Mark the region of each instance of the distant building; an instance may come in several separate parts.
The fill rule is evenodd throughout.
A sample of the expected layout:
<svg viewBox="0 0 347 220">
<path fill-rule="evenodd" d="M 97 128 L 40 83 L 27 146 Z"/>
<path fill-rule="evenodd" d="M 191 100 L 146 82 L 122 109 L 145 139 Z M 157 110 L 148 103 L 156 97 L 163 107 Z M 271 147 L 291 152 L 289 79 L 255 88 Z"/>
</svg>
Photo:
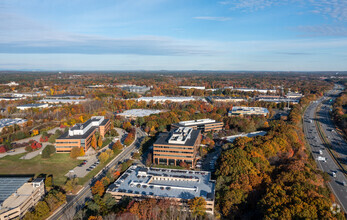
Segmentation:
<svg viewBox="0 0 347 220">
<path fill-rule="evenodd" d="M 201 119 L 197 120 L 183 121 L 171 125 L 172 129 L 176 129 L 180 127 L 189 127 L 194 129 L 195 130 L 200 130 L 203 132 L 217 131 L 222 130 L 224 124 L 222 123 L 224 122 L 219 122 L 212 119 Z"/>
<path fill-rule="evenodd" d="M 14 82 L 11 82 L 6 84 L 2 84 L 0 85 L 11 86 L 18 86 L 19 84 L 13 81 Z"/>
<path fill-rule="evenodd" d="M 192 89 L 201 90 L 205 90 L 205 86 L 179 86 L 179 88 L 186 89 Z"/>
<path fill-rule="evenodd" d="M 43 99 L 38 102 L 44 103 L 55 104 L 81 104 L 79 103 L 84 102 L 88 100 L 86 99 Z"/>
<path fill-rule="evenodd" d="M 300 98 L 287 98 L 279 96 L 259 96 L 254 99 L 257 101 L 269 102 L 280 103 L 284 102 L 288 103 L 288 102 L 292 104 L 298 104 L 300 100 Z"/>
<path fill-rule="evenodd" d="M 141 101 L 150 102 L 152 101 L 156 103 L 156 102 L 160 102 L 163 103 L 167 101 L 174 102 L 184 102 L 195 101 L 196 99 L 192 97 L 182 97 L 184 96 L 178 97 L 173 97 L 159 96 L 156 96 L 152 97 L 142 97 L 137 99 L 137 101 Z"/>
<path fill-rule="evenodd" d="M 221 140 L 224 140 L 231 143 L 237 138 L 242 137 L 247 137 L 251 138 L 257 136 L 263 136 L 267 134 L 267 132 L 265 131 L 255 131 L 257 132 L 245 133 L 244 133 L 237 135 L 222 137 Z"/>
<path fill-rule="evenodd" d="M 63 95 L 58 95 L 46 96 L 46 99 L 83 99 L 86 97 L 83 95 L 75 95 L 65 94 L 61 94 Z"/>
<path fill-rule="evenodd" d="M 18 118 L 13 119 L 11 118 L 2 118 L 4 119 L 0 119 L 0 133 L 4 127 L 11 126 L 15 124 L 19 125 L 20 126 L 21 126 L 27 122 L 27 120 L 26 119 Z"/>
<path fill-rule="evenodd" d="M 158 113 L 163 112 L 163 110 L 159 110 L 145 109 L 130 109 L 132 110 L 127 110 L 121 113 L 118 113 L 115 115 L 127 118 L 136 119 L 138 117 L 143 117 L 148 116 L 154 114 L 160 114 Z"/>
<path fill-rule="evenodd" d="M 247 92 L 252 92 L 267 93 L 274 93 L 278 92 L 276 90 L 268 89 L 263 89 L 247 88 L 234 88 L 232 89 L 236 91 Z"/>
<path fill-rule="evenodd" d="M 0 96 L 0 101 L 11 101 L 22 100 L 26 98 L 24 97 L 14 97 L 6 96 L 2 96 L 1 98 Z"/>
<path fill-rule="evenodd" d="M 261 115 L 265 116 L 269 114 L 269 113 L 268 109 L 260 107 L 251 107 L 237 106 L 233 106 L 231 110 L 228 114 L 230 116 L 236 116 L 253 115 Z"/>
<path fill-rule="evenodd" d="M 102 116 L 94 116 L 83 124 L 77 124 L 69 129 L 68 131 L 56 139 L 55 147 L 57 152 L 71 152 L 73 147 L 83 147 L 86 152 L 92 145 L 91 141 L 94 134 L 98 130 L 102 138 L 110 128 L 110 120 L 106 119 Z"/>
<path fill-rule="evenodd" d="M 194 199 L 196 197 L 201 197 L 205 199 L 206 203 L 206 212 L 213 215 L 214 213 L 215 181 L 211 179 L 211 173 L 206 171 L 196 171 L 171 169 L 149 168 L 135 166 L 131 166 L 128 170 L 121 175 L 115 182 L 110 185 L 106 192 L 111 194 L 118 202 L 124 197 L 130 197 L 136 200 L 140 200 L 148 198 L 163 199 L 169 199 L 178 203 L 178 205 L 185 205 L 187 208 L 187 203 L 190 199 Z"/>
<path fill-rule="evenodd" d="M 47 108 L 50 106 L 47 104 L 42 103 L 40 104 L 32 104 L 20 105 L 16 107 L 17 109 L 21 110 L 25 110 L 35 108 Z"/>
<path fill-rule="evenodd" d="M 30 182 L 26 182 L 31 178 L 27 177 L 0 177 L 0 220 L 19 219 L 23 218 L 26 212 L 35 206 L 42 198 L 45 195 L 44 180 L 43 178 L 38 178 Z"/>
<path fill-rule="evenodd" d="M 246 99 L 238 97 L 233 97 L 217 96 L 210 96 L 206 98 L 209 102 L 214 103 L 219 103 L 223 102 L 221 103 L 234 102 L 238 102 L 247 101 Z"/>
<path fill-rule="evenodd" d="M 303 97 L 303 94 L 294 92 L 289 92 L 286 94 L 286 98 L 299 99 Z"/>
<path fill-rule="evenodd" d="M 87 88 L 103 88 L 106 86 L 104 85 L 91 85 L 87 86 Z"/>
<path fill-rule="evenodd" d="M 138 93 L 144 93 L 150 90 L 151 88 L 146 86 L 142 86 L 128 85 L 130 86 L 126 86 L 120 87 L 121 89 L 129 92 Z"/>
<path fill-rule="evenodd" d="M 153 163 L 158 164 L 174 165 L 178 165 L 182 162 L 186 163 L 192 167 L 195 167 L 198 152 L 198 148 L 201 142 L 201 135 L 200 130 L 195 130 L 191 128 L 185 128 L 181 127 L 169 132 L 161 133 L 153 145 Z"/>
</svg>

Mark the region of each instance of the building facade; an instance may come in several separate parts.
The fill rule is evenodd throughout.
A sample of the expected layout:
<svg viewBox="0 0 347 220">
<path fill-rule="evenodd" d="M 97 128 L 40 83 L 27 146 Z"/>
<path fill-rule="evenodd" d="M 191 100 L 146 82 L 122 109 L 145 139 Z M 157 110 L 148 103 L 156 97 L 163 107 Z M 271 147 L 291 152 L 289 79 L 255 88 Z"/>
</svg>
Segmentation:
<svg viewBox="0 0 347 220">
<path fill-rule="evenodd" d="M 206 212 L 212 214 L 214 213 L 214 205 L 215 181 L 211 180 L 211 173 L 206 171 L 199 171 L 183 170 L 169 169 L 151 168 L 132 166 L 127 170 L 106 190 L 119 202 L 123 196 L 131 197 L 136 200 L 140 200 L 149 198 L 162 199 L 169 199 L 175 201 L 179 206 L 188 208 L 187 204 L 190 199 L 194 199 L 196 197 L 201 197 L 205 199 L 206 203 Z"/>
<path fill-rule="evenodd" d="M 30 182 L 25 183 L 17 189 L 7 198 L 2 202 L 0 209 L 0 220 L 20 219 L 24 216 L 26 212 L 37 204 L 45 194 L 44 182 L 44 178 L 38 178 Z M 4 181 L 12 181 L 6 179 Z"/>
<path fill-rule="evenodd" d="M 185 127 L 192 128 L 195 130 L 200 130 L 204 133 L 212 131 L 217 131 L 222 130 L 224 124 L 222 123 L 224 122 L 219 122 L 212 119 L 200 119 L 198 120 L 182 121 L 178 123 L 172 124 L 171 127 L 172 129 L 176 129 L 180 127 Z"/>
<path fill-rule="evenodd" d="M 185 128 L 181 127 L 169 132 L 160 134 L 156 141 L 153 145 L 153 163 L 158 164 L 174 165 L 176 166 L 183 162 L 187 163 L 189 165 L 194 168 L 196 164 L 198 149 L 201 142 L 201 135 L 200 130 L 195 130 L 191 128 Z"/>
<path fill-rule="evenodd" d="M 56 140 L 55 146 L 57 152 L 71 152 L 73 147 L 83 147 L 86 152 L 92 145 L 93 136 L 97 130 L 103 138 L 107 132 L 110 128 L 110 120 L 106 119 L 102 116 L 94 116 L 83 124 L 77 124 L 71 128 L 66 132 L 58 138 Z"/>
<path fill-rule="evenodd" d="M 269 113 L 268 109 L 260 107 L 251 107 L 237 106 L 233 106 L 231 110 L 228 113 L 229 116 L 236 116 L 253 115 L 258 115 L 267 116 Z"/>
</svg>

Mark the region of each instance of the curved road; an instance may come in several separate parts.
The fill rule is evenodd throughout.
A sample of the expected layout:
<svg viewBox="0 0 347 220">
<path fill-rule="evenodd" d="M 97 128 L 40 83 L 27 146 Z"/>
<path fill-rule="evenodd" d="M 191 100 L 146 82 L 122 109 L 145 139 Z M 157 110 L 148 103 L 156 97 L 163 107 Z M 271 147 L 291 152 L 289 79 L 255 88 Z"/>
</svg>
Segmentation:
<svg viewBox="0 0 347 220">
<path fill-rule="evenodd" d="M 347 144 L 341 137 L 337 137 L 337 134 L 332 135 L 334 129 L 333 124 L 329 115 L 330 106 L 326 106 L 327 101 L 330 105 L 330 99 L 334 100 L 336 96 L 340 93 L 336 85 L 335 88 L 327 93 L 325 98 L 323 97 L 316 101 L 311 104 L 306 110 L 304 114 L 303 121 L 304 132 L 307 140 L 310 145 L 313 157 L 314 157 L 320 169 L 328 173 L 331 177 L 331 181 L 328 183 L 337 200 L 340 204 L 342 209 L 346 214 L 347 208 L 347 186 L 343 186 L 343 182 L 347 183 L 346 177 L 340 167 L 333 158 L 327 149 L 328 145 L 324 143 L 318 132 L 318 128 L 316 122 L 319 123 L 322 132 L 323 132 L 334 148 L 336 147 L 335 142 L 337 141 L 342 144 L 338 148 L 343 152 L 347 152 Z M 327 160 L 325 161 L 318 160 L 318 157 L 323 157 Z M 336 172 L 336 177 L 333 176 L 333 172 Z M 345 155 L 341 158 L 343 158 L 347 155 Z"/>
<path fill-rule="evenodd" d="M 140 129 L 136 127 L 136 139 L 131 146 L 124 148 L 122 152 L 112 161 L 101 171 L 91 180 L 86 183 L 83 188 L 76 196 L 63 206 L 51 216 L 47 219 L 54 220 L 68 220 L 73 219 L 74 215 L 80 210 L 84 207 L 85 203 L 92 198 L 91 188 L 97 180 L 99 180 L 104 177 L 110 168 L 116 165 L 123 160 L 129 158 L 132 152 L 134 152 L 140 146 L 142 138 L 147 134 Z"/>
</svg>

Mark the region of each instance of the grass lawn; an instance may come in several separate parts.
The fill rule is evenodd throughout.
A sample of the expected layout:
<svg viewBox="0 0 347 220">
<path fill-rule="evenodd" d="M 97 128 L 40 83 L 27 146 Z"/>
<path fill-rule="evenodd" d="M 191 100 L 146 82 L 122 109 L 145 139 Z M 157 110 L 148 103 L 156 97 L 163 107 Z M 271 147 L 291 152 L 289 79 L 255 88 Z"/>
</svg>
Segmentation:
<svg viewBox="0 0 347 220">
<path fill-rule="evenodd" d="M 35 174 L 35 176 L 41 174 L 53 174 L 54 183 L 57 185 L 63 185 L 66 179 L 64 175 L 70 170 L 77 166 L 80 162 L 79 160 L 71 159 L 68 153 L 55 154 L 50 158 L 46 159 L 42 159 L 40 155 L 33 158 L 29 160 L 24 160 L 20 159 L 25 153 L 11 156 L 6 156 L 0 159 L 0 174 Z"/>
</svg>

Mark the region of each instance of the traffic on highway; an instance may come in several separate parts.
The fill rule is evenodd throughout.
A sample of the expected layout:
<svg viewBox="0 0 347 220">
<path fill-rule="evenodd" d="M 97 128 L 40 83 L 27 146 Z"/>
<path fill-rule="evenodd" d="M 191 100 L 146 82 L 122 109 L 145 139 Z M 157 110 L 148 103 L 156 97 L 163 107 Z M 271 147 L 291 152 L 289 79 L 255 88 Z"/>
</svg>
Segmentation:
<svg viewBox="0 0 347 220">
<path fill-rule="evenodd" d="M 307 140 L 311 148 L 311 152 L 317 163 L 319 168 L 331 176 L 331 181 L 328 183 L 331 189 L 345 213 L 347 209 L 347 180 L 343 169 L 340 163 L 341 158 L 344 158 L 347 152 L 347 144 L 345 141 L 336 131 L 329 112 L 332 108 L 331 105 L 336 97 L 341 92 L 341 87 L 335 85 L 334 89 L 325 94 L 325 96 L 316 101 L 313 102 L 309 105 L 304 114 L 303 121 L 304 132 Z M 341 153 L 337 157 L 330 152 L 330 147 L 333 147 L 336 151 Z"/>
</svg>

